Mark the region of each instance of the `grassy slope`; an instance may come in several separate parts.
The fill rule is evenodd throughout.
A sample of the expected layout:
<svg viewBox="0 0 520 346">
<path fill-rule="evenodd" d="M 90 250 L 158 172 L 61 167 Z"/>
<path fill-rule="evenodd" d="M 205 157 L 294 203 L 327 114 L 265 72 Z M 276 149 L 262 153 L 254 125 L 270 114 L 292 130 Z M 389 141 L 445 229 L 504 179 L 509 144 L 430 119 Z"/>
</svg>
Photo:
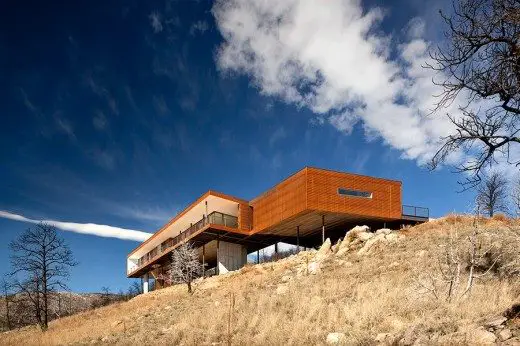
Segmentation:
<svg viewBox="0 0 520 346">
<path fill-rule="evenodd" d="M 360 256 L 353 251 L 340 258 L 331 255 L 323 264 L 323 271 L 316 275 L 296 275 L 298 267 L 302 267 L 314 254 L 306 252 L 278 262 L 245 267 L 238 272 L 211 278 L 197 284 L 194 295 L 187 295 L 185 286 L 176 286 L 137 297 L 128 302 L 121 303 L 53 321 L 45 334 L 32 327 L 0 335 L 0 344 L 67 344 L 71 343 L 172 344 L 197 344 L 228 343 L 228 326 L 230 326 L 233 344 L 323 344 L 329 332 L 345 332 L 349 343 L 371 344 L 379 332 L 399 333 L 416 324 L 422 333 L 451 334 L 483 319 L 499 314 L 520 298 L 519 282 L 501 281 L 492 277 L 478 282 L 470 299 L 449 304 L 420 292 L 414 280 L 417 272 L 423 272 L 434 265 L 439 248 L 450 229 L 457 229 L 460 233 L 469 232 L 471 220 L 460 217 L 448 217 L 403 231 L 405 238 L 393 244 L 379 244 L 368 256 Z M 504 226 L 501 220 L 489 220 L 485 227 L 496 229 Z M 289 289 L 283 294 L 279 286 L 285 286 Z M 235 300 L 234 307 L 229 309 L 233 295 Z"/>
</svg>

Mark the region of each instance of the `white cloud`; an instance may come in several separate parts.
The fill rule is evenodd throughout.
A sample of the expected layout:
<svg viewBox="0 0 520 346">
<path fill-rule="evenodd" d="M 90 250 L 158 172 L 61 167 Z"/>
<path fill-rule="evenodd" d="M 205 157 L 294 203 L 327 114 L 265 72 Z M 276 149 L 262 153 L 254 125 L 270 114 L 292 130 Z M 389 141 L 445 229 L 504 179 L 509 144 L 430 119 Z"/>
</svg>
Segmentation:
<svg viewBox="0 0 520 346">
<path fill-rule="evenodd" d="M 286 102 L 309 108 L 321 119 L 325 119 L 339 130 L 348 134 L 356 123 L 361 122 L 369 138 L 380 137 L 388 145 L 401 151 L 404 157 L 424 162 L 434 154 L 440 137 L 448 134 L 452 129 L 452 125 L 443 115 L 429 116 L 439 91 L 432 83 L 433 72 L 421 67 L 428 58 L 427 51 L 428 43 L 418 37 L 424 32 L 424 23 L 418 19 L 413 19 L 408 26 L 407 41 L 397 45 L 392 43 L 391 37 L 381 34 L 380 22 L 384 11 L 378 7 L 364 12 L 359 1 L 328 0 L 325 6 L 322 1 L 274 0 L 250 1 L 246 0 L 216 1 L 212 11 L 218 27 L 224 38 L 217 55 L 217 66 L 224 72 L 236 72 L 247 75 L 262 94 L 278 97 Z M 446 112 L 455 112 L 456 108 L 453 104 Z"/>
<path fill-rule="evenodd" d="M 105 225 L 102 225 L 90 223 L 80 223 L 66 222 L 51 220 L 39 220 L 28 218 L 24 216 L 0 210 L 0 218 L 4 218 L 17 221 L 36 224 L 41 222 L 54 225 L 57 228 L 61 230 L 84 234 L 88 234 L 97 236 L 115 238 L 126 240 L 144 241 L 153 234 L 136 230 L 127 229 Z"/>
</svg>

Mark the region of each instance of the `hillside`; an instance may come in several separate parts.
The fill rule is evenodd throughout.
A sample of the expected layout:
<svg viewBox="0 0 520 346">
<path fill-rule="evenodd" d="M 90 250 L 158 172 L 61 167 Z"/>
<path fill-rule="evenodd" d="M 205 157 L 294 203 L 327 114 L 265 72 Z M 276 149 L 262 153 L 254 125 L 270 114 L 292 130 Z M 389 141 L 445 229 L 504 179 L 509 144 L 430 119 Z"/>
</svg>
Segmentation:
<svg viewBox="0 0 520 346">
<path fill-rule="evenodd" d="M 476 344 L 496 341 L 511 345 L 520 343 L 520 319 L 512 305 L 520 302 L 520 263 L 518 251 L 520 245 L 519 222 L 501 218 L 482 220 L 479 224 L 477 238 L 472 238 L 474 220 L 468 217 L 451 216 L 397 232 L 379 231 L 377 235 L 369 235 L 361 229 L 349 233 L 346 239 L 332 250 L 308 251 L 271 263 L 247 266 L 239 271 L 198 281 L 193 295 L 187 294 L 185 286 L 180 285 L 139 296 L 127 302 L 119 303 L 53 321 L 44 334 L 35 327 L 0 334 L 0 343 L 12 345 L 29 344 L 187 344 L 191 345 L 230 344 L 256 344 L 260 345 L 345 343 L 352 344 Z M 467 280 L 468 246 L 478 238 L 479 250 L 486 249 L 473 270 L 479 275 L 470 291 L 463 295 Z M 448 281 L 439 281 L 441 267 L 446 278 L 445 263 L 457 263 L 454 258 L 461 260 L 459 284 L 454 286 L 451 302 L 447 302 Z M 446 253 L 450 254 L 451 262 L 446 259 Z M 488 268 L 484 261 L 492 261 Z M 501 317 L 509 309 L 508 317 Z"/>
</svg>

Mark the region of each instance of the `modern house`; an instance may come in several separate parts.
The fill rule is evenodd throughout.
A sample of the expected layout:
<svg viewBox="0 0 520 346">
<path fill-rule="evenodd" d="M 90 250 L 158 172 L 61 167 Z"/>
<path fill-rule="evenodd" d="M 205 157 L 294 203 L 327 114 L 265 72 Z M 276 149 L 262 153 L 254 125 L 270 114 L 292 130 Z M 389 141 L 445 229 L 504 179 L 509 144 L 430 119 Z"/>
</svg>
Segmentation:
<svg viewBox="0 0 520 346">
<path fill-rule="evenodd" d="M 143 278 L 143 291 L 148 292 L 151 280 L 154 288 L 161 288 L 166 285 L 160 278 L 165 271 L 170 260 L 170 252 L 184 242 L 189 241 L 198 249 L 200 260 L 207 269 L 205 275 L 219 274 L 241 268 L 247 261 L 247 255 L 266 247 L 281 242 L 308 247 L 320 246 L 326 237 L 334 240 L 345 234 L 345 230 L 355 225 L 365 224 L 374 228 L 393 227 L 427 221 L 429 216 L 429 209 L 402 205 L 402 183 L 398 181 L 314 168 L 306 167 L 250 201 L 213 191 L 208 191 L 187 207 L 148 239 L 131 252 L 127 259 L 127 276 L 131 278 Z"/>
</svg>

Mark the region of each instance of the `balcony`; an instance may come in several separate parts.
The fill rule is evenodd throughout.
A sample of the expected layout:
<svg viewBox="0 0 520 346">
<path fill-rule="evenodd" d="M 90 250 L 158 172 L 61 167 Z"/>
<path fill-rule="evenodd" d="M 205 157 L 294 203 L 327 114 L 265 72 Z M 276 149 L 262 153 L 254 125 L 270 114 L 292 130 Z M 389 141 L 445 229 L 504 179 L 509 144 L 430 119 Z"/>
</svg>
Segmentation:
<svg viewBox="0 0 520 346">
<path fill-rule="evenodd" d="M 232 228 L 238 228 L 238 217 L 218 212 L 215 211 L 209 214 L 207 217 L 203 218 L 183 231 L 173 238 L 169 238 L 137 260 L 137 267 L 129 271 L 132 272 L 154 260 L 157 256 L 169 251 L 173 247 L 189 238 L 192 235 L 206 226 L 212 224 L 217 225 L 221 225 Z"/>
</svg>

